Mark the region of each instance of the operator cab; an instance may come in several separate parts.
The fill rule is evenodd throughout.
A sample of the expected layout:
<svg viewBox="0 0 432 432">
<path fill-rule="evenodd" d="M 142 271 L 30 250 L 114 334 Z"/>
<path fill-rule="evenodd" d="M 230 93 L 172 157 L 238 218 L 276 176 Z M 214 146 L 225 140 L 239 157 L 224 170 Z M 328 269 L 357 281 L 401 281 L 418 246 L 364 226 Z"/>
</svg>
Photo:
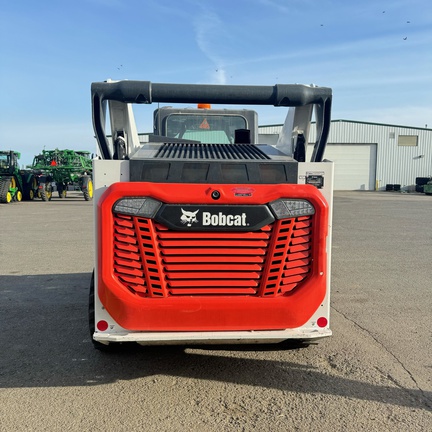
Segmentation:
<svg viewBox="0 0 432 432">
<path fill-rule="evenodd" d="M 20 156 L 20 154 L 12 151 L 3 151 L 1 152 L 0 153 L 0 169 L 4 172 L 9 172 L 11 175 L 14 171 L 15 167 L 18 167 L 18 160 Z"/>
<path fill-rule="evenodd" d="M 171 138 L 175 141 L 196 141 L 205 144 L 225 144 L 244 143 L 253 144 L 257 143 L 258 133 L 258 128 L 257 113 L 252 110 L 236 110 L 210 109 L 210 105 L 206 104 L 199 104 L 197 108 L 182 108 L 162 107 L 154 111 L 154 135 Z"/>
</svg>

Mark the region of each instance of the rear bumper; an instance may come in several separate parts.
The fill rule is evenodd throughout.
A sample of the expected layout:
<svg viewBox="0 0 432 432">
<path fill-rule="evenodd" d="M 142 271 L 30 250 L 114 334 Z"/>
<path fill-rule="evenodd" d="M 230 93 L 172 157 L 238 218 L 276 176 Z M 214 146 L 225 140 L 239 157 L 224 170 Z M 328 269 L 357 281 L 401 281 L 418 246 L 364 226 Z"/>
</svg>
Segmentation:
<svg viewBox="0 0 432 432">
<path fill-rule="evenodd" d="M 188 344 L 242 344 L 279 343 L 288 340 L 301 340 L 308 341 L 321 339 L 333 335 L 330 329 L 306 329 L 292 329 L 268 331 L 251 331 L 197 332 L 144 332 L 104 333 L 94 332 L 93 339 L 103 344 L 118 343 L 135 342 L 142 345 L 165 345 Z"/>
</svg>

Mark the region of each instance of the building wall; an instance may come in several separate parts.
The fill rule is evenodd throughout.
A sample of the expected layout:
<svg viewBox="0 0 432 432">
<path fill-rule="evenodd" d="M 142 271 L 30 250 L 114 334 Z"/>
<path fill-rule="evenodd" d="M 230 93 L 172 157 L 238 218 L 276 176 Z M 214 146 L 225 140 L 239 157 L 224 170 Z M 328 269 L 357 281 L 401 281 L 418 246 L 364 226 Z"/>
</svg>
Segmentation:
<svg viewBox="0 0 432 432">
<path fill-rule="evenodd" d="M 332 122 L 328 143 L 333 144 L 347 145 L 348 152 L 353 144 L 357 145 L 368 144 L 376 144 L 377 150 L 375 180 L 379 190 L 384 190 L 387 184 L 400 184 L 402 189 L 411 190 L 415 188 L 415 178 L 432 176 L 432 129 L 406 127 L 402 126 L 378 124 L 340 120 L 334 120 Z M 283 125 L 260 126 L 260 135 L 267 134 L 273 135 L 278 134 Z M 417 146 L 398 145 L 407 137 L 417 137 Z M 316 131 L 312 126 L 309 140 L 312 144 L 316 138 Z"/>
</svg>

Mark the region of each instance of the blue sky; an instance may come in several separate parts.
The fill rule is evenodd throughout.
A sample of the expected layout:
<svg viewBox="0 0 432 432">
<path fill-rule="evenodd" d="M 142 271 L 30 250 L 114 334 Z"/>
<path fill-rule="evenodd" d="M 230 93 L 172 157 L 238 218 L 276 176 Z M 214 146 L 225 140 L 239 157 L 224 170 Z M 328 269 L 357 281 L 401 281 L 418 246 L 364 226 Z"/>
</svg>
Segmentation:
<svg viewBox="0 0 432 432">
<path fill-rule="evenodd" d="M 312 83 L 333 88 L 333 118 L 422 127 L 432 127 L 432 3 L 428 0 L 268 0 L 82 0 L 69 1 L 40 0 L 0 0 L 0 137 L 2 149 L 13 149 L 22 152 L 21 163 L 28 164 L 42 149 L 64 148 L 94 151 L 95 146 L 91 121 L 90 82 L 110 79 L 138 79 L 156 82 L 272 85 L 278 83 Z M 277 109 L 259 110 L 261 125 L 282 123 L 284 115 Z M 139 132 L 151 131 L 151 123 L 142 116 L 137 118 Z"/>
</svg>

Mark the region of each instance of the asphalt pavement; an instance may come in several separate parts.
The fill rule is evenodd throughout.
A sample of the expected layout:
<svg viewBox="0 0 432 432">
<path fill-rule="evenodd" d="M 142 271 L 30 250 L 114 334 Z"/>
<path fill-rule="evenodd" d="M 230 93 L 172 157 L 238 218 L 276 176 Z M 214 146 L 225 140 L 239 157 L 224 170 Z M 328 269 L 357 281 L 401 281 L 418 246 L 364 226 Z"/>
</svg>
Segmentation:
<svg viewBox="0 0 432 432">
<path fill-rule="evenodd" d="M 34 201 L 0 205 L 0 369 L 0 431 L 356 431 L 432 431 L 432 197 L 418 194 L 359 192 L 336 192 L 334 201 L 331 318 L 333 336 L 307 348 L 284 346 L 137 347 L 110 354 L 94 351 L 89 337 L 87 313 L 88 292 L 94 259 L 93 228 L 93 205 L 76 192 L 65 199 L 54 197 L 51 202 Z"/>
</svg>

